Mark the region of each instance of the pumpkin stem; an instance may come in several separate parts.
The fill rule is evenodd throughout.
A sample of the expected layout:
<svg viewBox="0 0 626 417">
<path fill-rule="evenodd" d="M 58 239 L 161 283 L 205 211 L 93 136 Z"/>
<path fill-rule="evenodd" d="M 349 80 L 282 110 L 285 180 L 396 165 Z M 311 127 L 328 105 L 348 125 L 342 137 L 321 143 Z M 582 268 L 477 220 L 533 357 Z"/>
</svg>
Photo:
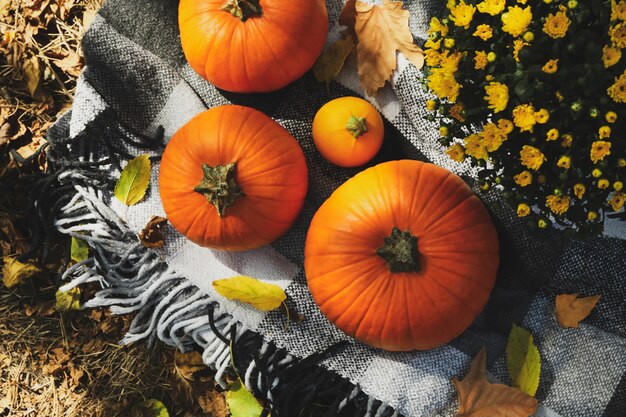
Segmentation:
<svg viewBox="0 0 626 417">
<path fill-rule="evenodd" d="M 357 138 L 362 135 L 368 131 L 365 117 L 361 117 L 351 116 L 346 124 L 345 129 L 349 131 L 355 138 Z"/>
<path fill-rule="evenodd" d="M 220 217 L 224 217 L 225 209 L 234 204 L 236 200 L 245 195 L 236 183 L 234 178 L 236 171 L 236 162 L 231 162 L 225 166 L 219 165 L 213 167 L 207 164 L 202 164 L 202 168 L 204 175 L 199 185 L 193 189 L 204 196 L 208 202 L 214 205 Z"/>
<path fill-rule="evenodd" d="M 418 260 L 417 237 L 413 236 L 408 230 L 403 232 L 394 226 L 390 235 L 384 239 L 384 245 L 375 252 L 386 261 L 391 272 L 401 272 L 420 271 L 420 266 Z"/>
<path fill-rule="evenodd" d="M 258 16 L 262 16 L 262 8 L 260 4 L 260 0 L 226 0 L 225 4 L 220 9 L 230 13 L 244 22 L 251 17 Z"/>
</svg>

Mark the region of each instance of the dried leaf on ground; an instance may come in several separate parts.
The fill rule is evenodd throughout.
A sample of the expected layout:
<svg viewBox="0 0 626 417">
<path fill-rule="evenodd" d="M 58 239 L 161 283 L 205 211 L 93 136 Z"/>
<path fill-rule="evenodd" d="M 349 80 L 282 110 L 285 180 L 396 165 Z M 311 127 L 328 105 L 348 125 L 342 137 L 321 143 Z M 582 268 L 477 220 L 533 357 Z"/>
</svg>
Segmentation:
<svg viewBox="0 0 626 417">
<path fill-rule="evenodd" d="M 81 293 L 79 288 L 76 287 L 71 289 L 66 292 L 57 291 L 55 296 L 56 298 L 56 302 L 55 307 L 58 312 L 66 312 L 80 309 L 80 303 Z"/>
<path fill-rule="evenodd" d="M 31 263 L 24 263 L 13 257 L 4 257 L 3 273 L 3 277 L 2 277 L 4 285 L 8 288 L 12 288 L 30 279 L 34 276 L 42 272 L 40 268 Z"/>
<path fill-rule="evenodd" d="M 131 206 L 137 203 L 143 199 L 150 183 L 151 173 L 151 163 L 148 154 L 140 155 L 129 161 L 122 171 L 121 175 L 117 182 L 114 190 L 114 194 L 120 201 L 126 205 Z"/>
<path fill-rule="evenodd" d="M 162 402 L 155 399 L 151 399 L 134 406 L 131 413 L 131 417 L 169 417 L 168 410 Z"/>
<path fill-rule="evenodd" d="M 579 326 L 579 322 L 586 318 L 591 312 L 601 297 L 601 295 L 597 295 L 586 297 L 578 297 L 579 294 L 562 294 L 556 296 L 556 319 L 560 326 L 564 328 L 576 328 Z"/>
<path fill-rule="evenodd" d="M 163 230 L 167 224 L 168 220 L 166 218 L 159 216 L 153 216 L 144 228 L 139 234 L 139 238 L 143 246 L 150 248 L 162 248 L 165 243 L 163 232 Z"/>
<path fill-rule="evenodd" d="M 43 93 L 41 85 L 42 81 L 41 77 L 42 75 L 42 68 L 40 59 L 36 56 L 34 56 L 24 62 L 23 68 L 27 90 L 32 97 L 38 100 L 43 99 Z"/>
<path fill-rule="evenodd" d="M 232 417 L 259 417 L 263 411 L 263 407 L 248 389 L 237 379 L 229 388 L 226 394 L 226 401 L 229 407 L 230 411 Z"/>
<path fill-rule="evenodd" d="M 58 60 L 52 62 L 65 73 L 70 76 L 75 77 L 79 75 L 83 65 L 81 56 L 75 52 L 71 51 L 65 58 Z"/>
<path fill-rule="evenodd" d="M 400 51 L 412 63 L 419 69 L 423 66 L 424 60 L 421 48 L 414 44 L 413 37 L 408 24 L 410 15 L 409 11 L 403 9 L 403 2 L 385 0 L 381 6 L 356 1 L 356 18 L 355 29 L 358 41 L 357 46 L 358 71 L 362 85 L 368 95 L 373 96 L 391 77 L 397 65 L 396 51 Z"/>
<path fill-rule="evenodd" d="M 175 368 L 178 374 L 183 378 L 187 380 L 194 380 L 194 374 L 207 368 L 200 353 L 196 351 L 192 351 L 187 353 L 183 353 L 175 352 Z"/>
<path fill-rule="evenodd" d="M 459 409 L 456 417 L 528 417 L 536 411 L 538 404 L 537 400 L 514 388 L 501 384 L 494 384 L 487 381 L 486 358 L 486 351 L 484 347 L 473 360 L 470 365 L 470 370 L 462 381 L 455 378 L 451 379 L 459 396 Z"/>
<path fill-rule="evenodd" d="M 88 259 L 89 255 L 89 247 L 86 241 L 73 237 L 71 239 L 70 258 L 75 262 L 80 262 Z"/>
<path fill-rule="evenodd" d="M 541 364 L 539 351 L 534 343 L 532 334 L 523 328 L 513 325 L 512 329 L 509 335 L 506 352 L 507 352 L 507 365 L 509 374 L 515 385 L 523 392 L 531 396 L 535 396 L 540 380 Z"/>
<path fill-rule="evenodd" d="M 221 295 L 230 300 L 240 301 L 251 305 L 255 308 L 262 311 L 269 311 L 278 308 L 286 300 L 286 295 L 283 289 L 276 285 L 263 282 L 257 279 L 245 276 L 238 276 L 231 278 L 216 280 L 212 283 L 214 289 Z"/>
<path fill-rule="evenodd" d="M 354 49 L 355 45 L 351 35 L 346 35 L 334 43 L 320 56 L 313 69 L 313 73 L 316 79 L 321 82 L 330 82 L 339 74 L 344 64 L 346 59 Z"/>
</svg>

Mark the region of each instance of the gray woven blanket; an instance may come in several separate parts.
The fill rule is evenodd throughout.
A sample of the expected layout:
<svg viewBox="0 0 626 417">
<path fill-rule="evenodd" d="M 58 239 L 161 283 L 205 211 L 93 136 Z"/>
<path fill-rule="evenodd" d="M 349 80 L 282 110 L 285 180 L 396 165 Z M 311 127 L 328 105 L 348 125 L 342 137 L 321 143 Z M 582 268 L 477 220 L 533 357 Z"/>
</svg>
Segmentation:
<svg viewBox="0 0 626 417">
<path fill-rule="evenodd" d="M 136 313 L 124 343 L 159 340 L 182 349 L 201 349 L 206 364 L 215 369 L 217 382 L 224 384 L 226 374 L 233 373 L 228 344 L 233 343 L 234 364 L 250 390 L 266 400 L 274 416 L 390 416 L 449 416 L 456 411 L 456 394 L 449 379 L 465 375 L 471 358 L 486 345 L 491 379 L 509 383 L 505 353 L 506 339 L 513 323 L 532 331 L 541 354 L 542 373 L 537 397 L 541 403 L 538 416 L 626 417 L 626 224 L 608 223 L 603 237 L 570 241 L 556 232 L 529 230 L 494 191 L 483 196 L 499 229 L 503 260 L 493 295 L 483 312 L 466 332 L 445 346 L 425 352 L 391 353 L 374 349 L 350 339 L 326 320 L 310 297 L 303 271 L 303 247 L 307 227 L 315 211 L 336 187 L 359 171 L 332 166 L 315 151 L 310 129 L 314 114 L 328 99 L 362 93 L 351 61 L 329 89 L 308 74 L 281 91 L 262 95 L 238 95 L 218 90 L 195 74 L 184 59 L 177 30 L 177 0 L 109 0 L 96 18 L 83 43 L 87 65 L 79 81 L 73 108 L 49 131 L 51 169 L 55 188 L 53 212 L 57 230 L 88 240 L 94 256 L 67 271 L 65 289 L 88 282 L 98 282 L 103 288 L 85 306 L 109 306 L 114 313 Z M 310 171 L 310 189 L 302 215 L 289 233 L 270 246 L 242 253 L 224 253 L 195 246 L 172 229 L 167 229 L 165 250 L 151 250 L 141 246 L 136 235 L 153 215 L 164 215 L 157 187 L 158 157 L 166 141 L 185 122 L 206 108 L 229 103 L 251 106 L 271 116 L 295 136 L 303 148 Z M 419 72 L 400 55 L 399 70 L 374 102 L 386 117 L 386 139 L 374 163 L 403 157 L 431 161 L 466 177 L 471 184 L 474 173 L 467 165 L 451 162 L 436 141 L 436 129 L 423 120 L 425 97 L 418 87 Z M 285 329 L 283 316 L 276 312 L 262 313 L 214 294 L 211 280 L 247 274 L 285 287 L 294 307 L 306 319 Z M 127 159 L 144 152 L 153 155 L 153 180 L 146 200 L 128 209 L 113 198 L 112 187 Z M 554 317 L 554 295 L 575 292 L 585 295 L 603 294 L 598 306 L 578 329 L 560 329 Z M 442 6 L 439 1 L 405 0 L 405 7 L 411 11 L 411 30 L 422 43 L 428 20 Z M 337 19 L 343 0 L 327 0 L 332 40 L 338 36 Z"/>
</svg>

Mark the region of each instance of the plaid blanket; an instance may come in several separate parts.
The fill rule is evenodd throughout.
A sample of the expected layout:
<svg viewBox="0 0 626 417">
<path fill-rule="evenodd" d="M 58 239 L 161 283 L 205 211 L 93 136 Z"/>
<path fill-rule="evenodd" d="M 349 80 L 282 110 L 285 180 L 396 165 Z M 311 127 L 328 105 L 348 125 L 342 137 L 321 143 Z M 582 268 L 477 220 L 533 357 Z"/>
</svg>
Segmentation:
<svg viewBox="0 0 626 417">
<path fill-rule="evenodd" d="M 124 343 L 159 340 L 182 349 L 200 349 L 206 363 L 216 371 L 215 379 L 224 385 L 226 374 L 232 374 L 230 343 L 236 370 L 258 397 L 267 399 L 273 415 L 294 417 L 305 411 L 311 416 L 450 416 L 456 412 L 456 396 L 450 378 L 465 375 L 470 359 L 485 345 L 488 351 L 488 369 L 492 378 L 508 384 L 505 351 L 507 337 L 513 323 L 532 331 L 541 354 L 542 372 L 537 398 L 540 402 L 539 416 L 626 417 L 626 224 L 607 222 L 604 236 L 585 240 L 566 239 L 559 232 L 530 230 L 494 190 L 481 196 L 493 215 L 501 236 L 502 264 L 493 294 L 484 311 L 467 331 L 447 345 L 425 352 L 392 353 L 374 349 L 350 339 L 325 319 L 309 295 L 303 270 L 303 247 L 307 226 L 320 203 L 359 169 L 343 169 L 330 165 L 315 151 L 310 128 L 316 110 L 332 98 L 363 93 L 357 82 L 355 63 L 350 61 L 329 89 L 308 74 L 281 91 L 268 94 L 241 95 L 220 91 L 196 75 L 186 62 L 180 46 L 176 0 L 108 0 L 82 41 L 87 65 L 80 78 L 73 108 L 49 130 L 51 170 L 57 192 L 52 199 L 55 227 L 62 232 L 89 241 L 94 256 L 69 269 L 63 290 L 87 282 L 98 282 L 103 288 L 85 306 L 109 306 L 114 313 L 136 313 Z M 302 215 L 290 232 L 270 246 L 242 253 L 226 253 L 198 247 L 169 227 L 164 250 L 150 250 L 140 245 L 136 235 L 153 215 L 164 215 L 157 187 L 158 157 L 167 139 L 190 118 L 207 108 L 229 103 L 251 106 L 271 116 L 295 136 L 303 148 L 310 171 L 310 189 Z M 373 163 L 408 157 L 433 162 L 464 176 L 472 185 L 475 172 L 466 164 L 450 162 L 437 142 L 436 129 L 423 119 L 425 95 L 418 87 L 419 72 L 401 56 L 391 83 L 372 100 L 387 119 L 384 147 Z M 283 286 L 304 321 L 284 328 L 284 317 L 276 312 L 262 313 L 216 295 L 210 281 L 243 273 Z M 146 200 L 128 209 L 112 197 L 112 186 L 126 160 L 140 153 L 151 153 L 154 162 L 151 186 Z M 554 317 L 554 295 L 575 292 L 585 295 L 603 294 L 598 306 L 578 329 L 560 329 Z M 411 30 L 422 44 L 430 16 L 441 8 L 441 1 L 404 0 L 405 7 L 411 12 Z M 331 30 L 329 41 L 338 38 L 337 20 L 343 1 L 327 0 Z"/>
</svg>

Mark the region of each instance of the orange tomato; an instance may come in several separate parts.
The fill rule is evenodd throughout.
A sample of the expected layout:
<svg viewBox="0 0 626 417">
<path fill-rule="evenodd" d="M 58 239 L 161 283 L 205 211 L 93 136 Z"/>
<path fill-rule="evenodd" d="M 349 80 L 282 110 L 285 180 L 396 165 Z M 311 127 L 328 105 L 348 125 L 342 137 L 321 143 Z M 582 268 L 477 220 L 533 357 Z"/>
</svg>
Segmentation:
<svg viewBox="0 0 626 417">
<path fill-rule="evenodd" d="M 333 164 L 343 167 L 354 167 L 362 165 L 371 160 L 378 152 L 382 144 L 384 133 L 384 125 L 380 113 L 368 101 L 355 97 L 342 97 L 326 103 L 317 113 L 313 122 L 313 138 L 316 147 L 323 157 Z"/>
</svg>

